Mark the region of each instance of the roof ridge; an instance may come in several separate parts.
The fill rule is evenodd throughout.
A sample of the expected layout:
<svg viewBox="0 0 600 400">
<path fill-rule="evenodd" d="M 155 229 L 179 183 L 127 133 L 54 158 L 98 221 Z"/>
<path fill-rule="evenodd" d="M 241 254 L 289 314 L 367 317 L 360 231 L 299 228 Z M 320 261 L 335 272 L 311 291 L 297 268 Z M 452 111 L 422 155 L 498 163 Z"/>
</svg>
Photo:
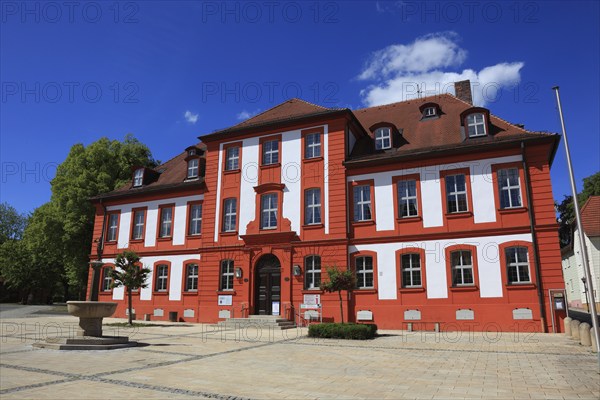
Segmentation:
<svg viewBox="0 0 600 400">
<path fill-rule="evenodd" d="M 419 98 L 413 99 L 408 99 L 396 102 L 385 104 L 377 105 L 369 107 L 360 108 L 352 111 L 359 111 L 366 110 L 379 107 L 384 107 L 393 106 L 398 104 L 405 103 L 413 101 L 423 100 L 434 97 L 441 97 L 447 95 L 451 96 L 457 99 L 457 100 L 461 100 L 449 93 L 439 93 L 441 94 L 436 94 Z"/>
<path fill-rule="evenodd" d="M 303 103 L 326 110 L 330 110 L 331 109 L 320 105 L 309 102 L 300 98 L 295 97 L 290 99 L 289 99 L 277 104 L 262 112 L 246 119 L 231 127 L 225 129 L 229 129 L 247 123 L 251 120 L 267 113 L 287 103 L 292 103 L 295 101 L 303 102 Z"/>
<path fill-rule="evenodd" d="M 157 166 L 153 168 L 151 168 L 157 172 L 158 172 L 159 168 L 164 166 L 173 161 L 178 157 L 185 153 L 186 152 L 185 150 L 172 157 L 166 161 Z M 201 141 L 192 146 L 197 146 L 202 143 Z"/>
<path fill-rule="evenodd" d="M 585 203 L 583 205 L 580 210 L 580 211 L 582 215 L 584 211 L 587 207 L 590 202 L 595 198 L 600 197 L 600 195 L 592 195 L 590 196 L 589 196 Z"/>
</svg>

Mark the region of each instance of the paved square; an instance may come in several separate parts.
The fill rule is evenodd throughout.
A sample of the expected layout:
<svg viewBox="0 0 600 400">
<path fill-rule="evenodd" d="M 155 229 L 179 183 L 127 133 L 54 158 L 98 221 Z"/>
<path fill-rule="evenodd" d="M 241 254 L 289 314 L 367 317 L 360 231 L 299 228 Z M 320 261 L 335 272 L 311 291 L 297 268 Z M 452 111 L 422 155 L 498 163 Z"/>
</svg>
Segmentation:
<svg viewBox="0 0 600 400">
<path fill-rule="evenodd" d="M 31 348 L 33 342 L 70 332 L 76 320 L 72 317 L 35 315 L 24 318 L 3 318 L 0 354 L 0 395 L 2 399 L 45 398 L 81 399 L 86 398 L 193 398 L 231 399 L 238 398 L 270 399 L 351 398 L 389 399 L 475 398 L 480 399 L 598 399 L 600 395 L 600 376 L 597 372 L 597 358 L 591 351 L 563 335 L 461 332 L 431 333 L 395 331 L 381 331 L 382 336 L 370 341 L 317 340 L 306 337 L 306 329 L 282 331 L 255 328 L 221 331 L 210 325 L 156 323 L 152 326 L 133 329 L 105 327 L 105 334 L 129 335 L 130 339 L 143 343 L 140 347 L 108 351 L 60 351 Z M 104 323 L 120 321 L 108 319 Z"/>
</svg>

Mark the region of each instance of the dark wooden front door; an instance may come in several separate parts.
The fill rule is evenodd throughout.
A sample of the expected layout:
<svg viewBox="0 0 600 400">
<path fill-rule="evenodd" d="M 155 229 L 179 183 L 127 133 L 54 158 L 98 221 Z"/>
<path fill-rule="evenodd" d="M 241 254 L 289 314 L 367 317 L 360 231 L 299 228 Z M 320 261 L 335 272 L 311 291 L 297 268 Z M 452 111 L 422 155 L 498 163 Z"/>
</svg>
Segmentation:
<svg viewBox="0 0 600 400">
<path fill-rule="evenodd" d="M 274 308 L 274 304 L 280 307 L 281 294 L 281 275 L 279 259 L 272 255 L 265 255 L 258 260 L 256 268 L 255 303 L 255 312 L 260 315 L 273 315 Z M 278 313 L 275 309 L 276 314 L 281 314 L 280 308 Z"/>
</svg>

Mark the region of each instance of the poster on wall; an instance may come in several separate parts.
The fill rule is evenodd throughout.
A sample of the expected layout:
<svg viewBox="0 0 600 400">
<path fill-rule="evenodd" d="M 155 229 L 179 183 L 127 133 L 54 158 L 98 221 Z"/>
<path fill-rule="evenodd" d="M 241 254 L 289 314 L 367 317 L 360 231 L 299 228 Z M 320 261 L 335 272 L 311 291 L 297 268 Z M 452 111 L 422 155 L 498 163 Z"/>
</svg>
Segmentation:
<svg viewBox="0 0 600 400">
<path fill-rule="evenodd" d="M 219 295 L 218 298 L 218 305 L 227 306 L 228 306 L 232 305 L 232 295 Z"/>
<path fill-rule="evenodd" d="M 272 315 L 280 316 L 280 302 L 274 302 L 276 301 L 272 302 Z"/>
<path fill-rule="evenodd" d="M 308 306 L 315 306 L 314 308 L 320 304 L 320 295 L 318 294 L 305 294 L 304 296 L 304 300 L 303 304 L 307 305 Z"/>
</svg>

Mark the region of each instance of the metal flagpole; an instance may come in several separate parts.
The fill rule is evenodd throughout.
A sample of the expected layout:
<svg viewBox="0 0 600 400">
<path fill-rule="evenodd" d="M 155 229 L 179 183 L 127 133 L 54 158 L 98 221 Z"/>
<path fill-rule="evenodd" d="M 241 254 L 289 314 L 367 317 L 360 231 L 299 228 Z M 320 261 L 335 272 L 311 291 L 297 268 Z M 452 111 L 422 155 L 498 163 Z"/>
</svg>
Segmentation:
<svg viewBox="0 0 600 400">
<path fill-rule="evenodd" d="M 577 193 L 568 142 L 559 93 L 559 87 L 556 86 L 552 88 L 555 91 L 565 147 L 566 155 L 574 206 L 580 244 L 583 263 L 583 269 L 587 283 L 588 301 L 588 306 L 591 316 L 598 354 L 599 371 L 600 373 L 600 332 L 598 326 L 598 318 L 596 310 L 596 305 L 594 293 L 594 289 L 589 262 L 588 261 L 587 247 L 585 241 L 581 219 L 580 211 L 577 199 Z"/>
</svg>

